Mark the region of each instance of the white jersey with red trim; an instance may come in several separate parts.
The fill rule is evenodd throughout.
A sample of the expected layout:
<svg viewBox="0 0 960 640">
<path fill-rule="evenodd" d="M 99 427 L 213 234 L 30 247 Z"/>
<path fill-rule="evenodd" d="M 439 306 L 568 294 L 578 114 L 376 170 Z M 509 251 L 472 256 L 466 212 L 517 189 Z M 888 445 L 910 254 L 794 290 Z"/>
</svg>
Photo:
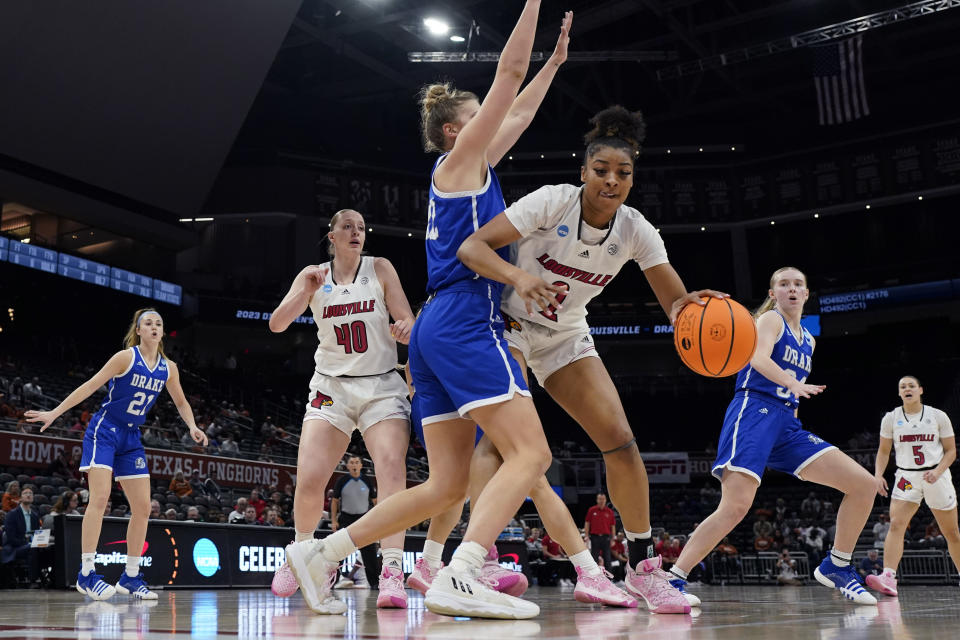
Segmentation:
<svg viewBox="0 0 960 640">
<path fill-rule="evenodd" d="M 510 286 L 504 290 L 502 306 L 507 313 L 555 329 L 587 328 L 587 304 L 604 290 L 628 260 L 635 260 L 642 270 L 668 262 L 665 246 L 658 232 L 636 209 L 621 204 L 606 230 L 586 229 L 595 239 L 583 238 L 580 200 L 582 188 L 564 184 L 543 187 L 520 199 L 506 210 L 506 216 L 523 237 L 514 246 L 511 253 L 513 263 L 525 271 L 564 288 L 565 292 L 557 297 L 563 309 L 553 309 L 528 316 L 523 301 Z"/>
<path fill-rule="evenodd" d="M 882 420 L 880 433 L 881 437 L 893 439 L 896 464 L 899 469 L 912 470 L 936 466 L 941 462 L 943 455 L 942 438 L 953 437 L 954 433 L 950 419 L 945 412 L 923 404 L 921 412 L 914 414 L 905 414 L 902 406 L 887 413 Z"/>
<path fill-rule="evenodd" d="M 347 283 L 336 283 L 333 274 L 332 261 L 319 266 L 329 270 L 325 281 L 313 295 L 310 302 L 319 342 L 315 355 L 316 371 L 327 376 L 365 376 L 382 374 L 395 368 L 398 359 L 396 343 L 390 333 L 390 319 L 383 292 L 374 267 L 374 257 L 364 256 L 352 281 Z"/>
</svg>

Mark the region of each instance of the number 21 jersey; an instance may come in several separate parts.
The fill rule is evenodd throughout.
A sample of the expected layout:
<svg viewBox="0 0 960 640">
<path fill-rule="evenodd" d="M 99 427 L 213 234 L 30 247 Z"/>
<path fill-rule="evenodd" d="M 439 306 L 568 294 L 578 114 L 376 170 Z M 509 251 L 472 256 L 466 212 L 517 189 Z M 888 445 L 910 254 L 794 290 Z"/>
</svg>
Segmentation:
<svg viewBox="0 0 960 640">
<path fill-rule="evenodd" d="M 127 370 L 109 381 L 108 393 L 99 411 L 90 421 L 95 423 L 104 417 L 116 426 L 138 427 L 145 422 L 147 413 L 163 390 L 169 375 L 169 370 L 166 358 L 159 354 L 156 362 L 152 368 L 146 362 L 136 345 L 130 348 L 132 360 Z"/>
<path fill-rule="evenodd" d="M 383 374 L 394 369 L 397 363 L 397 345 L 390 333 L 390 320 L 382 286 L 377 277 L 374 265 L 375 257 L 363 256 L 353 282 L 338 284 L 333 277 L 332 262 L 325 263 L 320 267 L 328 269 L 327 278 L 311 299 L 310 306 L 317 329 L 319 344 L 315 354 L 316 372 L 329 376 L 367 376 Z"/>
</svg>

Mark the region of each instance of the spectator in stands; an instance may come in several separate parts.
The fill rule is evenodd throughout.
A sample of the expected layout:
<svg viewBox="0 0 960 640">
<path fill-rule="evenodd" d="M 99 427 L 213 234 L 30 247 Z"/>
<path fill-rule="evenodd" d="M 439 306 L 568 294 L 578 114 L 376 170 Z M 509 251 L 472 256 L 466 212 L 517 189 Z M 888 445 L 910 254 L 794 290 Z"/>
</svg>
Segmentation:
<svg viewBox="0 0 960 640">
<path fill-rule="evenodd" d="M 8 512 L 14 509 L 19 505 L 21 493 L 20 483 L 16 480 L 11 480 L 7 485 L 5 492 L 2 497 L 2 509 L 4 512 Z"/>
<path fill-rule="evenodd" d="M 268 507 L 264 512 L 264 516 L 259 523 L 265 526 L 282 526 L 278 518 L 277 510 L 271 507 Z"/>
<path fill-rule="evenodd" d="M 159 439 L 154 433 L 151 428 L 147 427 L 142 430 L 141 438 L 142 442 L 145 447 L 157 447 L 159 444 Z"/>
<path fill-rule="evenodd" d="M 47 529 L 52 529 L 55 515 L 79 515 L 77 508 L 79 504 L 79 498 L 75 492 L 68 490 L 62 493 L 52 507 L 49 513 L 42 518 L 42 528 Z"/>
<path fill-rule="evenodd" d="M 873 527 L 873 537 L 874 535 L 873 546 L 876 548 L 883 548 L 885 540 L 889 531 L 890 527 L 889 515 L 886 513 L 881 513 L 878 521 Z"/>
<path fill-rule="evenodd" d="M 69 466 L 69 459 L 65 449 L 61 449 L 46 470 L 45 474 L 62 478 L 66 478 L 71 477 L 72 471 Z"/>
<path fill-rule="evenodd" d="M 803 583 L 799 577 L 797 571 L 797 562 L 790 555 L 790 551 L 784 548 L 781 552 L 776 564 L 775 570 L 777 574 L 777 581 L 779 585 L 801 586 Z"/>
<path fill-rule="evenodd" d="M 273 422 L 271 416 L 266 416 L 264 421 L 261 426 L 260 433 L 262 440 L 268 440 L 272 439 L 275 435 L 276 431 L 276 426 Z"/>
<path fill-rule="evenodd" d="M 781 520 L 785 520 L 787 516 L 787 507 L 784 498 L 777 498 L 776 502 L 775 511 L 775 518 Z"/>
<path fill-rule="evenodd" d="M 11 419 L 17 418 L 18 411 L 12 403 L 8 401 L 6 394 L 0 392 L 0 418 Z"/>
<path fill-rule="evenodd" d="M 156 500 L 151 500 L 151 510 L 149 518 L 152 519 L 162 519 L 161 504 Z"/>
<path fill-rule="evenodd" d="M 202 485 L 202 492 L 208 496 L 215 498 L 219 500 L 222 494 L 221 489 L 215 480 L 216 472 L 212 466 L 208 466 L 207 472 L 207 476 Z"/>
<path fill-rule="evenodd" d="M 541 540 L 541 556 L 546 563 L 544 567 L 545 573 L 551 582 L 553 574 L 558 577 L 560 586 L 569 587 L 573 587 L 575 583 L 575 570 L 572 563 L 564 552 L 559 543 L 550 538 L 548 534 L 544 534 Z"/>
<path fill-rule="evenodd" d="M 763 536 L 759 536 L 754 539 L 754 549 L 759 552 L 764 551 L 769 551 L 773 550 L 774 544 L 773 538 L 768 535 Z"/>
<path fill-rule="evenodd" d="M 105 507 L 103 515 L 106 516 L 110 516 L 112 515 L 113 505 L 112 500 L 108 499 L 105 505 Z"/>
<path fill-rule="evenodd" d="M 156 430 L 157 445 L 155 445 L 159 448 L 163 448 L 168 449 L 172 448 L 172 444 L 166 434 L 164 430 Z"/>
<path fill-rule="evenodd" d="M 31 381 L 23 386 L 23 390 L 24 404 L 31 408 L 42 403 L 43 397 L 42 387 L 40 386 L 38 377 L 34 377 Z"/>
<path fill-rule="evenodd" d="M 195 506 L 190 506 L 187 510 L 186 517 L 186 521 L 198 522 L 202 521 L 198 508 Z"/>
<path fill-rule="evenodd" d="M 810 492 L 807 498 L 802 501 L 801 506 L 801 515 L 805 518 L 814 521 L 819 520 L 822 510 L 822 504 L 819 499 L 817 499 L 815 492 Z"/>
<path fill-rule="evenodd" d="M 30 547 L 33 532 L 41 528 L 40 518 L 33 508 L 33 492 L 29 487 L 25 487 L 20 493 L 18 506 L 7 513 L 4 519 L 3 544 L 0 562 L 5 564 L 18 560 L 25 560 L 28 564 L 28 577 L 32 584 L 36 584 L 39 578 L 39 561 L 38 550 Z"/>
<path fill-rule="evenodd" d="M 22 380 L 19 376 L 15 376 L 8 387 L 8 395 L 11 401 L 15 406 L 22 405 L 24 400 L 23 395 L 23 391 L 24 385 Z"/>
<path fill-rule="evenodd" d="M 211 523 L 226 523 L 227 521 L 226 516 L 221 510 L 217 509 L 211 509 L 207 515 L 207 521 Z"/>
<path fill-rule="evenodd" d="M 203 489 L 203 481 L 201 478 L 199 469 L 194 468 L 191 473 L 189 480 L 189 483 L 192 490 L 192 495 L 204 495 L 205 493 Z"/>
<path fill-rule="evenodd" d="M 186 480 L 182 471 L 177 471 L 171 480 L 169 486 L 169 491 L 175 493 L 178 497 L 182 497 L 192 495 L 193 491 L 189 481 Z M 189 438 L 189 432 L 187 434 Z"/>
<path fill-rule="evenodd" d="M 243 497 L 238 499 L 233 511 L 228 515 L 228 522 L 233 524 L 242 523 L 248 504 L 247 498 Z"/>
<path fill-rule="evenodd" d="M 258 519 L 260 518 L 267 505 L 266 501 L 261 498 L 259 489 L 252 489 L 250 495 L 248 502 L 248 505 L 254 507 L 256 511 Z"/>
<path fill-rule="evenodd" d="M 774 528 L 772 524 L 768 519 L 765 513 L 758 511 L 756 520 L 753 525 L 754 538 L 763 537 L 772 537 Z"/>
<path fill-rule="evenodd" d="M 257 517 L 256 510 L 252 505 L 248 505 L 244 512 L 244 516 L 243 521 L 239 524 L 244 524 L 253 525 L 260 524 Z"/>
<path fill-rule="evenodd" d="M 824 540 L 827 532 L 816 524 L 811 524 L 802 528 L 802 532 L 801 547 L 807 552 L 811 566 L 819 565 L 824 555 Z"/>
<path fill-rule="evenodd" d="M 239 446 L 234 440 L 233 434 L 227 433 L 220 444 L 221 453 L 228 456 L 232 455 L 234 456 L 239 453 Z"/>
<path fill-rule="evenodd" d="M 170 508 L 165 511 L 165 519 L 175 521 L 178 519 L 176 509 Z"/>
<path fill-rule="evenodd" d="M 860 575 L 864 577 L 868 575 L 880 575 L 883 571 L 883 564 L 879 557 L 878 550 L 874 548 L 869 550 L 866 557 L 862 561 L 859 570 Z"/>
<path fill-rule="evenodd" d="M 924 537 L 922 541 L 925 547 L 945 548 L 947 547 L 945 538 L 942 533 L 936 520 L 932 520 L 926 527 Z"/>
</svg>

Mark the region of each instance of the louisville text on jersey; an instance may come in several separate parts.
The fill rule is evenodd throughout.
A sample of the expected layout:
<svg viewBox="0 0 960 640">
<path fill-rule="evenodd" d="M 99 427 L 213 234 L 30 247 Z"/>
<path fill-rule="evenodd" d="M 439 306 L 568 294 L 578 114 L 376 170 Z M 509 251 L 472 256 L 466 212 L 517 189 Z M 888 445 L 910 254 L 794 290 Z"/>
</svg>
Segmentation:
<svg viewBox="0 0 960 640">
<path fill-rule="evenodd" d="M 323 308 L 323 318 L 339 317 L 354 314 L 369 313 L 374 311 L 375 302 L 374 298 L 369 300 L 340 304 L 328 305 Z"/>
<path fill-rule="evenodd" d="M 568 278 L 601 287 L 605 286 L 614 276 L 609 274 L 600 274 L 589 272 L 573 267 L 568 266 L 558 262 L 545 253 L 536 259 L 545 269 L 561 277 Z"/>
</svg>

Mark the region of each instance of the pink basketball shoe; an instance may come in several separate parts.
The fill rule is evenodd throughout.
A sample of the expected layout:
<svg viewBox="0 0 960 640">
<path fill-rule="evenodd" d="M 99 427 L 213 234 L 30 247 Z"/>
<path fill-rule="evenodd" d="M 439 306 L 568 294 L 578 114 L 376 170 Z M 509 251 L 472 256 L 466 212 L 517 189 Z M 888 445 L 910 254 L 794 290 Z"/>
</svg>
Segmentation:
<svg viewBox="0 0 960 640">
<path fill-rule="evenodd" d="M 416 560 L 414 570 L 407 579 L 406 586 L 414 589 L 425 595 L 427 591 L 430 587 L 438 572 L 444 566 L 442 562 L 438 569 L 432 570 L 423 557 Z"/>
<path fill-rule="evenodd" d="M 866 584 L 871 588 L 885 595 L 898 597 L 896 576 L 885 571 L 879 575 L 873 575 L 871 574 L 866 576 Z"/>
<path fill-rule="evenodd" d="M 377 608 L 407 608 L 407 595 L 404 589 L 403 576 L 402 572 L 389 566 L 384 566 L 379 578 L 379 592 L 377 600 Z"/>
<path fill-rule="evenodd" d="M 499 555 L 494 545 L 489 551 L 484 564 L 481 569 L 479 580 L 495 591 L 518 597 L 528 589 L 528 580 L 524 574 L 501 567 L 498 561 Z"/>
<path fill-rule="evenodd" d="M 271 590 L 273 594 L 279 597 L 286 598 L 295 594 L 299 588 L 298 584 L 287 562 L 284 562 L 276 571 L 271 584 Z"/>
<path fill-rule="evenodd" d="M 628 608 L 636 608 L 638 604 L 637 600 L 613 584 L 610 579 L 612 575 L 603 569 L 599 575 L 593 576 L 587 575 L 581 568 L 577 567 L 577 581 L 574 593 L 575 599 L 580 602 L 597 603 Z"/>
</svg>

